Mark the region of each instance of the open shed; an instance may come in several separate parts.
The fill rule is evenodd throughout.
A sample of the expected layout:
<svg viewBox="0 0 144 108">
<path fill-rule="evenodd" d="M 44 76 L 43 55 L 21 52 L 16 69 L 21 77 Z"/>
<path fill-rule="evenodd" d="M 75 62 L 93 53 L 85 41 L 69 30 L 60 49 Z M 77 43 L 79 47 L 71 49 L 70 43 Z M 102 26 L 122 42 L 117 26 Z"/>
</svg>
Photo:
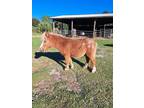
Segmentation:
<svg viewBox="0 0 144 108">
<path fill-rule="evenodd" d="M 50 17 L 53 21 L 53 32 L 55 32 L 56 28 L 56 27 L 55 23 L 57 22 L 61 22 L 62 26 L 64 25 L 62 24 L 66 24 L 68 25 L 68 29 L 67 31 L 63 29 L 63 27 L 59 30 L 61 34 L 66 35 L 76 36 L 79 35 L 83 35 L 91 37 L 95 36 L 100 37 L 112 37 L 113 35 L 113 14 L 111 13 L 107 13 L 105 14 L 94 14 L 78 15 L 65 15 Z"/>
</svg>

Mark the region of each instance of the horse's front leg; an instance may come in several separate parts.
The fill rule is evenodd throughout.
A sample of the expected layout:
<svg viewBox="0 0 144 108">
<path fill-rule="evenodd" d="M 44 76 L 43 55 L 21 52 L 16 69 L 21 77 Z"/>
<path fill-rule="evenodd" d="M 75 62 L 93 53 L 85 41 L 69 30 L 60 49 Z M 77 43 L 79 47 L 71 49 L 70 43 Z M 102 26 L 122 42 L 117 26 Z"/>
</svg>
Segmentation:
<svg viewBox="0 0 144 108">
<path fill-rule="evenodd" d="M 63 56 L 65 57 L 65 61 L 66 65 L 64 70 L 69 70 L 69 66 L 71 62 L 71 60 L 70 56 Z"/>
</svg>

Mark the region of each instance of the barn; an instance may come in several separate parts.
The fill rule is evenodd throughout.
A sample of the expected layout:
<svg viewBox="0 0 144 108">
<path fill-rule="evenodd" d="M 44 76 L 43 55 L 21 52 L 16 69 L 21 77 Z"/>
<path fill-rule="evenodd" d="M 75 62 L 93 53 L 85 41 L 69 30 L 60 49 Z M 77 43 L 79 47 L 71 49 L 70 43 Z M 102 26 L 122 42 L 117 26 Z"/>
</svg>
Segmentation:
<svg viewBox="0 0 144 108">
<path fill-rule="evenodd" d="M 61 34 L 68 36 L 75 36 L 80 35 L 92 37 L 96 36 L 97 37 L 102 37 L 109 38 L 113 37 L 113 14 L 111 13 L 105 13 L 103 14 L 92 14 L 76 15 L 65 15 L 57 16 L 49 17 L 52 19 L 53 23 L 52 26 L 53 24 L 53 32 L 57 32 L 57 31 Z M 61 28 L 57 28 L 56 24 L 57 22 L 61 22 Z M 64 29 L 64 25 L 65 23 L 68 27 L 68 30 Z"/>
</svg>

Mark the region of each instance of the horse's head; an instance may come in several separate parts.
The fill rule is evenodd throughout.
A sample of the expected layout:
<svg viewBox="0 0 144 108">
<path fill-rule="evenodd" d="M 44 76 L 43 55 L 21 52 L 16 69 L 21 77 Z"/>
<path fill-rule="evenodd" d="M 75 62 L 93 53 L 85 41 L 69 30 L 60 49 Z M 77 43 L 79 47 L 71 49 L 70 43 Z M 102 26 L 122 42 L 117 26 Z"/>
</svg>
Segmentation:
<svg viewBox="0 0 144 108">
<path fill-rule="evenodd" d="M 49 39 L 50 38 L 49 33 L 45 32 L 42 34 L 42 42 L 40 46 L 40 50 L 41 52 L 45 52 L 49 49 L 47 48 L 51 48 L 51 43 Z"/>
</svg>

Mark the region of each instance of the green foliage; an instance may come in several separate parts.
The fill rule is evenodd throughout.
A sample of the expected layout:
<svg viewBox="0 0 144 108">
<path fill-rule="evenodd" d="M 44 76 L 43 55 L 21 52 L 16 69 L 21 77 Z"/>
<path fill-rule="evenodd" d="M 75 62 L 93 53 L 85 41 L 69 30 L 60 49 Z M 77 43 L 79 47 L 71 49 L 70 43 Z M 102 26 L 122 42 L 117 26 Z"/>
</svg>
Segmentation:
<svg viewBox="0 0 144 108">
<path fill-rule="evenodd" d="M 64 23 L 60 22 L 57 21 L 55 24 L 56 28 L 66 30 L 68 30 L 68 25 Z"/>
<path fill-rule="evenodd" d="M 32 21 L 32 32 L 35 33 L 41 33 L 45 31 L 51 32 L 52 30 L 52 19 L 51 19 L 47 16 L 43 16 L 41 21 L 37 20 L 39 19 L 33 18 Z M 57 29 L 62 30 L 63 29 L 64 30 L 68 30 L 68 25 L 64 23 L 63 24 L 60 22 L 56 22 L 55 26 L 56 24 L 56 28 L 59 28 Z"/>
<path fill-rule="evenodd" d="M 52 30 L 52 25 L 48 22 L 41 22 L 38 26 L 38 30 L 37 28 L 38 32 L 48 31 L 49 32 L 53 31 Z"/>
<path fill-rule="evenodd" d="M 37 27 L 40 22 L 38 19 L 34 18 L 32 18 L 32 26 Z"/>
<path fill-rule="evenodd" d="M 63 24 L 63 28 L 64 30 L 68 30 L 68 25 L 67 24 Z"/>
<path fill-rule="evenodd" d="M 46 31 L 51 32 L 52 30 L 52 25 L 51 21 L 48 16 L 44 16 L 43 18 L 42 16 L 42 20 L 39 24 L 37 30 L 37 32 L 40 32 L 38 33 Z"/>
<path fill-rule="evenodd" d="M 47 16 L 43 16 L 42 18 L 42 22 L 49 22 L 49 17 Z"/>
</svg>

